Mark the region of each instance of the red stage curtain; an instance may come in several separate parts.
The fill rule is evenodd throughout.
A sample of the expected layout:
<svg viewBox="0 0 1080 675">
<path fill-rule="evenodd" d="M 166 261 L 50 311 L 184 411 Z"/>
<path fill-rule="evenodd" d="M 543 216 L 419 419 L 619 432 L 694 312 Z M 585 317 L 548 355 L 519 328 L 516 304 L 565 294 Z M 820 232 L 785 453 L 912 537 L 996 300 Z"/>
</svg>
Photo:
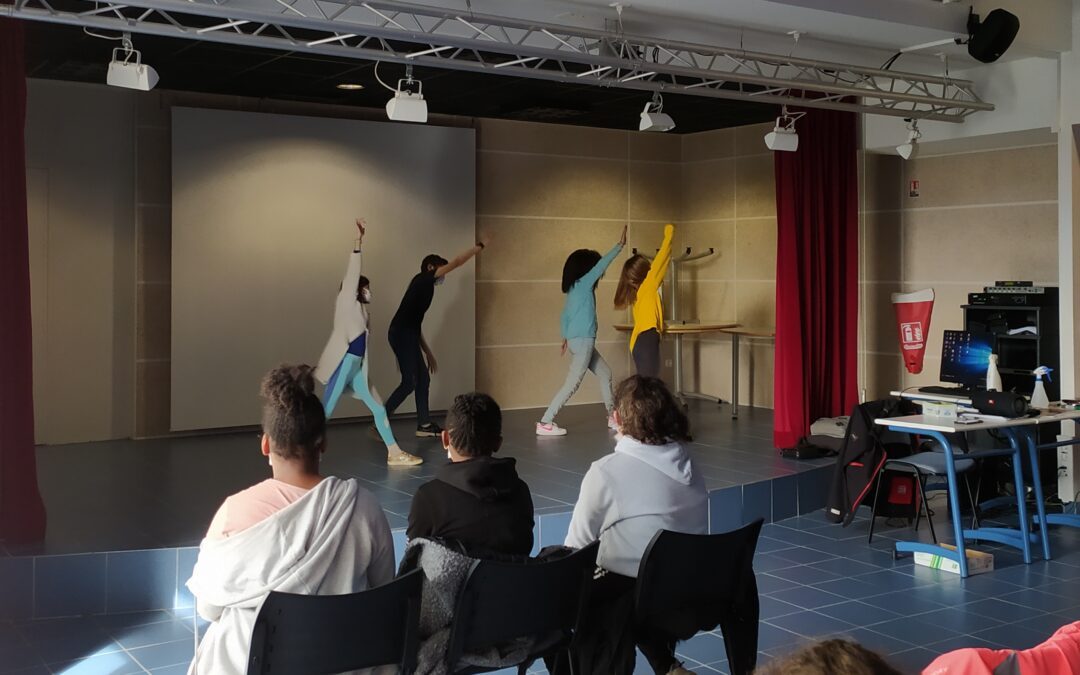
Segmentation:
<svg viewBox="0 0 1080 675">
<path fill-rule="evenodd" d="M 778 221 L 774 417 L 774 443 L 777 448 L 791 448 L 808 433 L 810 423 L 817 418 L 848 414 L 857 399 L 858 233 L 857 150 L 856 116 L 850 113 L 811 109 L 797 124 L 800 142 L 798 151 L 774 153 Z"/>
<path fill-rule="evenodd" d="M 26 101 L 23 25 L 21 21 L 0 18 L 0 537 L 9 543 L 35 541 L 44 538 L 46 517 L 37 482 L 33 416 L 31 311 L 24 130 Z"/>
</svg>

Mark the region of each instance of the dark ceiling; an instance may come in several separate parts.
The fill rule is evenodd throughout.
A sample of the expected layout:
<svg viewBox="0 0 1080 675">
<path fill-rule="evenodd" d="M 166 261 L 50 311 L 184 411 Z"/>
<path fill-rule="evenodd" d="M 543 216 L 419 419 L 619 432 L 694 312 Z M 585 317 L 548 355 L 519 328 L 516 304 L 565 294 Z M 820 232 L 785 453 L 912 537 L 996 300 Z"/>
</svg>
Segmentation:
<svg viewBox="0 0 1080 675">
<path fill-rule="evenodd" d="M 373 62 L 135 34 L 134 42 L 145 63 L 153 66 L 161 78 L 158 86 L 165 89 L 381 108 L 390 94 L 373 79 Z M 636 129 L 640 112 L 650 95 L 644 92 L 448 70 L 417 68 L 413 74 L 422 81 L 430 113 L 560 123 L 618 129 Z M 88 82 L 104 82 L 112 48 L 118 43 L 87 36 L 81 28 L 36 22 L 27 22 L 27 70 L 30 77 Z M 675 133 L 689 133 L 768 121 L 777 115 L 776 106 L 671 94 L 664 96 L 664 110 L 676 120 Z M 388 63 L 380 66 L 380 77 L 391 84 L 404 74 L 402 66 Z M 364 90 L 346 92 L 335 87 L 342 82 L 363 84 Z"/>
</svg>

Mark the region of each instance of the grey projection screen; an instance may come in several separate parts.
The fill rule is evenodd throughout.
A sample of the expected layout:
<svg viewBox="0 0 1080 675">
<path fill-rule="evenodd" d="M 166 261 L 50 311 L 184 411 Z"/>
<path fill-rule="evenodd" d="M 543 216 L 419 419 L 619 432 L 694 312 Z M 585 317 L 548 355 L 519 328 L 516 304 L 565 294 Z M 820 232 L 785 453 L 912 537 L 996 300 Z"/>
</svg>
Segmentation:
<svg viewBox="0 0 1080 675">
<path fill-rule="evenodd" d="M 282 362 L 315 364 L 331 329 L 334 301 L 355 235 L 354 217 L 367 218 L 363 273 L 370 278 L 373 297 L 368 347 L 372 381 L 384 400 L 399 381 L 396 365 L 386 338 L 387 327 L 406 286 L 428 252 L 450 257 L 475 243 L 475 132 L 467 129 L 175 107 L 172 111 L 171 429 L 178 431 L 245 426 L 259 423 L 259 382 L 265 371 Z M 425 334 L 440 364 L 431 389 L 431 409 L 445 409 L 454 395 L 475 387 L 475 267 L 472 262 L 451 274 L 437 290 L 425 323 Z M 343 397 L 334 418 L 368 414 L 359 402 Z M 414 410 L 411 398 L 398 412 Z"/>
</svg>

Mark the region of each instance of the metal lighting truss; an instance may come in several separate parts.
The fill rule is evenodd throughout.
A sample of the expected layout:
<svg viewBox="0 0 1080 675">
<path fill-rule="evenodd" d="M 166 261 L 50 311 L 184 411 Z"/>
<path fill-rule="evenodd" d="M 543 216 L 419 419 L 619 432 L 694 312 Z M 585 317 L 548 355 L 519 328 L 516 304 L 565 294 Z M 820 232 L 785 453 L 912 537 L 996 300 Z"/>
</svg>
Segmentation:
<svg viewBox="0 0 1080 675">
<path fill-rule="evenodd" d="M 995 108 L 978 97 L 971 81 L 869 68 L 705 45 L 659 40 L 607 31 L 596 31 L 386 0 L 15 0 L 12 5 L 0 4 L 0 15 L 107 30 L 122 31 L 308 53 L 646 91 L 656 91 L 773 104 L 784 104 L 960 123 L 968 114 Z"/>
</svg>

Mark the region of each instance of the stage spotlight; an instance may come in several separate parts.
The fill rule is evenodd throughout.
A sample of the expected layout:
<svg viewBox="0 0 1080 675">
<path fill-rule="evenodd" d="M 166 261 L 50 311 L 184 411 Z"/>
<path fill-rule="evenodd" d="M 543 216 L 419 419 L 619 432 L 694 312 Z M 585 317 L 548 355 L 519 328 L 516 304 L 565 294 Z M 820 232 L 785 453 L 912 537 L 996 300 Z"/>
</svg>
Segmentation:
<svg viewBox="0 0 1080 675">
<path fill-rule="evenodd" d="M 917 120 L 909 120 L 908 131 L 908 138 L 907 142 L 896 147 L 896 151 L 904 160 L 908 160 L 917 156 L 919 147 L 919 140 L 921 137 L 921 133 L 918 129 L 917 124 Z"/>
<path fill-rule="evenodd" d="M 799 137 L 795 127 L 795 122 L 807 113 L 801 112 L 789 113 L 787 107 L 783 106 L 781 115 L 777 119 L 773 130 L 765 135 L 764 140 L 768 149 L 775 151 L 792 152 L 797 151 L 799 143 Z"/>
<path fill-rule="evenodd" d="M 124 33 L 122 40 L 122 46 L 113 50 L 112 59 L 108 67 L 107 78 L 107 85 L 112 86 L 147 91 L 151 90 L 158 82 L 159 78 L 155 69 L 150 66 L 141 63 L 141 53 L 134 49 L 129 33 Z"/>
<path fill-rule="evenodd" d="M 394 96 L 386 103 L 386 110 L 388 118 L 393 121 L 397 121 L 421 123 L 426 123 L 428 116 L 427 104 L 422 93 L 422 83 L 412 77 L 412 65 L 406 67 L 406 77 L 398 80 L 397 88 L 394 92 Z M 417 89 L 415 93 L 408 88 L 413 86 Z"/>
<path fill-rule="evenodd" d="M 662 112 L 663 105 L 662 98 L 659 92 L 655 92 L 651 101 L 646 104 L 640 116 L 639 131 L 653 131 L 666 132 L 676 127 L 672 118 L 668 115 Z"/>
</svg>

